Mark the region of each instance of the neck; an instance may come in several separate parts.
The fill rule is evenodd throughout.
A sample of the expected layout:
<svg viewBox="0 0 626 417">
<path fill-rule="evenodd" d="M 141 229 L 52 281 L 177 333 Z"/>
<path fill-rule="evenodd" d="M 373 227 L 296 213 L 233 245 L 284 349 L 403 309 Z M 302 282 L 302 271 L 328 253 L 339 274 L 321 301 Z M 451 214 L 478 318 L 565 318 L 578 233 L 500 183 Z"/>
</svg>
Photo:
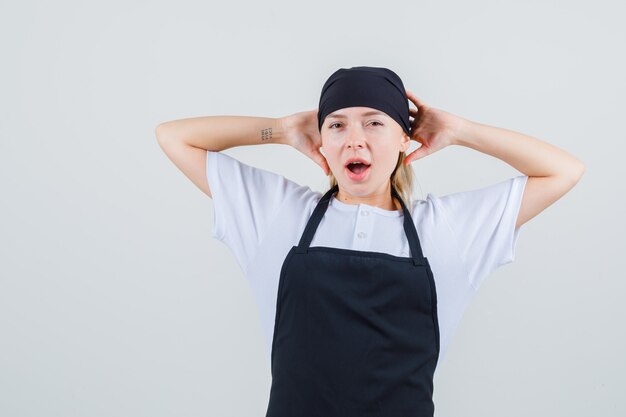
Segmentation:
<svg viewBox="0 0 626 417">
<path fill-rule="evenodd" d="M 389 211 L 402 210 L 402 207 L 400 203 L 397 199 L 392 197 L 390 186 L 388 186 L 386 190 L 382 192 L 378 192 L 365 196 L 355 196 L 348 193 L 341 189 L 336 193 L 335 198 L 340 201 L 347 204 L 365 204 L 381 208 Z"/>
</svg>

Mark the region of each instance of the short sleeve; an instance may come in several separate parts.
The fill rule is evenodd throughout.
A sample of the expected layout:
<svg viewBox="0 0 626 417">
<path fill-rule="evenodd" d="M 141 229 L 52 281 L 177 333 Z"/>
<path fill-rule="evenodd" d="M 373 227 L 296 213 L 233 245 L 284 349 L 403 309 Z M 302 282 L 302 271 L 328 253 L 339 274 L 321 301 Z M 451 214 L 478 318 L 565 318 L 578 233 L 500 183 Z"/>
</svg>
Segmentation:
<svg viewBox="0 0 626 417">
<path fill-rule="evenodd" d="M 247 275 L 247 266 L 253 259 L 259 246 L 268 233 L 271 233 L 271 227 L 286 196 L 300 185 L 278 174 L 243 163 L 223 152 L 207 151 L 206 164 L 206 174 L 212 196 L 214 212 L 212 237 L 222 242 L 231 250 L 243 272 Z"/>
<path fill-rule="evenodd" d="M 520 175 L 495 184 L 473 190 L 455 193 L 439 197 L 432 197 L 442 211 L 456 241 L 460 256 L 466 267 L 471 285 L 478 288 L 484 278 L 497 268 L 514 261 L 516 244 L 519 237 L 520 228 L 515 227 L 522 200 L 523 194 L 528 176 Z"/>
</svg>

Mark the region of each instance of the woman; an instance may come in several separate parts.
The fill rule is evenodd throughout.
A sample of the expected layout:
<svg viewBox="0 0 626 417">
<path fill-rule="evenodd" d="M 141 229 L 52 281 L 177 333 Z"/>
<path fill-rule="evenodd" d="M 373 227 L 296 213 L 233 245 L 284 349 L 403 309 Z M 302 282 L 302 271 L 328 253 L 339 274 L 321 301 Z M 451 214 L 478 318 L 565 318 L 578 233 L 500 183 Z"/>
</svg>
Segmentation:
<svg viewBox="0 0 626 417">
<path fill-rule="evenodd" d="M 233 116 L 218 116 L 171 121 L 157 126 L 157 141 L 171 160 L 214 202 L 214 236 L 230 248 L 252 286 L 262 318 L 272 370 L 272 381 L 267 416 L 433 416 L 433 378 L 464 310 L 484 278 L 501 265 L 512 262 L 520 227 L 571 189 L 584 173 L 584 164 L 566 152 L 537 139 L 514 132 L 473 122 L 431 107 L 405 89 L 398 75 L 387 68 L 355 67 L 337 70 L 324 84 L 318 108 L 277 119 Z M 524 174 L 483 188 L 437 197 L 429 193 L 426 200 L 411 200 L 413 174 L 410 163 L 450 145 L 466 146 L 503 160 Z M 232 147 L 260 143 L 289 144 L 315 161 L 330 178 L 330 188 L 323 194 L 268 171 L 246 165 L 219 151 Z M 406 156 L 411 139 L 422 146 Z M 417 108 L 409 108 L 407 97 Z"/>
</svg>

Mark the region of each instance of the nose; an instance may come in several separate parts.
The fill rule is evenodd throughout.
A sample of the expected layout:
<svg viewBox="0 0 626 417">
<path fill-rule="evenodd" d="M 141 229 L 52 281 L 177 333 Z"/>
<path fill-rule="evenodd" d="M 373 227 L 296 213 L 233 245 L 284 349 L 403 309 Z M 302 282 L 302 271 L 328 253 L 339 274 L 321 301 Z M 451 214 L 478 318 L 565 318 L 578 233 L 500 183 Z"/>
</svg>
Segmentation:
<svg viewBox="0 0 626 417">
<path fill-rule="evenodd" d="M 354 128 L 349 131 L 346 143 L 349 148 L 363 147 L 365 142 L 363 130 L 359 128 Z"/>
</svg>

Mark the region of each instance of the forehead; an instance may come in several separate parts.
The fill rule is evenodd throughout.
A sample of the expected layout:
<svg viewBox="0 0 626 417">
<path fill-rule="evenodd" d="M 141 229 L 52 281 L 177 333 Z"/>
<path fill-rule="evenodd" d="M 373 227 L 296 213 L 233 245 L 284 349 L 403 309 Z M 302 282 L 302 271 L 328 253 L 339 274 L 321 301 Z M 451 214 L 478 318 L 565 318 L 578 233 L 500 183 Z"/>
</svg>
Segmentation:
<svg viewBox="0 0 626 417">
<path fill-rule="evenodd" d="M 326 118 L 346 118 L 351 116 L 358 117 L 362 117 L 374 115 L 383 116 L 387 116 L 384 112 L 368 107 L 349 107 L 351 108 L 346 108 L 335 111 L 329 114 Z"/>
</svg>

